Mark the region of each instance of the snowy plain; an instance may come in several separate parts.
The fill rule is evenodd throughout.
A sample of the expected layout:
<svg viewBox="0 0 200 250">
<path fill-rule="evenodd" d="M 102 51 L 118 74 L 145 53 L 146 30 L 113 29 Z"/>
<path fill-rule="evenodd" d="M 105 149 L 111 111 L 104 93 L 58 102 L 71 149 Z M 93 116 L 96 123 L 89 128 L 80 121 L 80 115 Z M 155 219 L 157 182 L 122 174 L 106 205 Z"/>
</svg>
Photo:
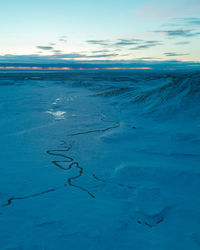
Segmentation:
<svg viewBox="0 0 200 250">
<path fill-rule="evenodd" d="M 127 72 L 12 72 L 1 71 L 0 76 L 0 224 L 0 249 L 61 249 L 78 250 L 82 249 L 93 250 L 172 250 L 193 250 L 200 249 L 200 135 L 200 73 Z"/>
</svg>

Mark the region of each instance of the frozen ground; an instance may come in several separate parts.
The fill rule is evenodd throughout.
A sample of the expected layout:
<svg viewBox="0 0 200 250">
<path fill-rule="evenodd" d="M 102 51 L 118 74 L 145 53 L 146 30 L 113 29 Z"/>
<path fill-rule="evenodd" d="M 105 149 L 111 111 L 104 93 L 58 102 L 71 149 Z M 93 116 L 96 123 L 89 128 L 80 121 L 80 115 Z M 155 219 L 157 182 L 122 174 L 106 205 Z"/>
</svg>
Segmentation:
<svg viewBox="0 0 200 250">
<path fill-rule="evenodd" d="M 116 73 L 109 72 L 63 73 L 31 72 L 22 73 L 0 72 L 0 79 L 0 209 L 0 249 L 57 249 L 78 250 L 82 249 L 93 250 L 173 250 L 193 250 L 200 249 L 200 200 L 199 196 L 200 184 L 200 74 L 190 74 L 176 73 L 168 75 L 161 73 Z"/>
</svg>

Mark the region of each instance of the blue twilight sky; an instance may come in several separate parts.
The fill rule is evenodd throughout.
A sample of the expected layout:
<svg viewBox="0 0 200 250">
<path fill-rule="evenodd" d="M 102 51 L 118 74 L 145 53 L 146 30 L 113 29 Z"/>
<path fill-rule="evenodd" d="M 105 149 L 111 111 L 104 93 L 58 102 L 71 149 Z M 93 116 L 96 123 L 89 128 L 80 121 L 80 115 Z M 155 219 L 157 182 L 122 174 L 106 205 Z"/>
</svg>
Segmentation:
<svg viewBox="0 0 200 250">
<path fill-rule="evenodd" d="M 103 0 L 99 1 L 91 0 L 36 0 L 32 1 L 28 0 L 10 0 L 8 1 L 1 1 L 0 8 L 0 63 L 9 62 L 24 62 L 31 61 L 35 62 L 52 60 L 64 62 L 68 60 L 89 61 L 106 60 L 117 61 L 122 60 L 169 61 L 174 60 L 199 62 L 200 58 L 200 51 L 199 47 L 200 39 L 200 0 Z"/>
</svg>

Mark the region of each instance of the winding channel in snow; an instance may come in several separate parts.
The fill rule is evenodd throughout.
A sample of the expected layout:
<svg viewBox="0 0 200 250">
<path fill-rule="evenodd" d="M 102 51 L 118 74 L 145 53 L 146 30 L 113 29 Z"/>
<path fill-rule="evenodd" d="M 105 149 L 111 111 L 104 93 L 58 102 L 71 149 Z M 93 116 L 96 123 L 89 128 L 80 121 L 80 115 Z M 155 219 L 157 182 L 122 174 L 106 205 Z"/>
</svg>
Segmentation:
<svg viewBox="0 0 200 250">
<path fill-rule="evenodd" d="M 68 183 L 69 185 L 79 189 L 83 191 L 88 193 L 92 198 L 95 198 L 95 196 L 86 189 L 80 186 L 76 185 L 72 183 L 72 180 L 76 179 L 82 176 L 83 172 L 83 168 L 81 167 L 80 166 L 78 162 L 75 162 L 73 158 L 68 156 L 62 153 L 64 152 L 66 153 L 67 152 L 72 149 L 72 145 L 71 145 L 68 147 L 67 145 L 66 149 L 58 150 L 47 150 L 46 153 L 50 155 L 62 157 L 66 159 L 67 160 L 59 161 L 52 161 L 53 164 L 57 167 L 63 170 L 69 170 L 73 168 L 73 167 L 78 169 L 79 170 L 79 174 L 73 177 L 68 178 Z M 71 162 L 69 166 L 67 168 L 63 167 L 60 163 L 68 163 Z M 65 145 L 66 143 L 64 142 L 63 144 Z M 61 152 L 61 153 L 57 153 L 57 152 Z M 67 185 L 66 183 L 65 186 Z"/>
<path fill-rule="evenodd" d="M 87 193 L 93 198 L 96 198 L 93 194 L 83 187 L 73 184 L 72 181 L 76 179 L 81 177 L 83 173 L 83 169 L 84 168 L 80 167 L 79 163 L 75 161 L 72 157 L 67 156 L 66 153 L 72 149 L 72 145 L 66 146 L 68 144 L 64 141 L 60 141 L 63 143 L 59 144 L 65 148 L 63 149 L 59 149 L 47 150 L 46 153 L 52 156 L 61 157 L 65 159 L 66 160 L 53 160 L 52 163 L 57 167 L 63 170 L 71 170 L 72 168 L 76 168 L 79 170 L 79 174 L 75 176 L 68 178 L 68 186 L 69 185 L 73 187 L 77 188 Z M 13 197 L 9 198 L 5 204 L 0 205 L 0 207 L 4 207 L 10 205 L 11 205 L 14 200 L 23 200 L 25 199 L 37 197 L 44 194 L 58 190 L 56 189 L 58 188 L 53 188 L 41 192 L 24 196 L 18 197 Z M 120 123 L 116 123 L 116 125 L 112 126 L 102 129 L 91 130 L 83 132 L 80 132 L 72 134 L 66 135 L 69 136 L 73 136 L 92 133 L 99 132 L 103 132 L 120 127 Z M 99 178 L 94 174 L 92 174 L 92 176 L 95 180 L 107 183 L 106 181 Z M 134 189 L 134 187 L 127 186 L 123 184 L 115 184 L 117 185 L 127 187 L 131 189 Z M 65 164 L 66 163 L 70 163 L 68 167 L 67 168 L 62 166 L 61 163 Z M 108 121 L 104 120 L 105 116 L 104 115 L 101 119 L 102 121 L 109 122 L 113 123 L 113 121 Z M 64 186 L 67 186 L 67 184 L 64 184 Z M 116 183 L 111 183 L 114 184 Z"/>
</svg>

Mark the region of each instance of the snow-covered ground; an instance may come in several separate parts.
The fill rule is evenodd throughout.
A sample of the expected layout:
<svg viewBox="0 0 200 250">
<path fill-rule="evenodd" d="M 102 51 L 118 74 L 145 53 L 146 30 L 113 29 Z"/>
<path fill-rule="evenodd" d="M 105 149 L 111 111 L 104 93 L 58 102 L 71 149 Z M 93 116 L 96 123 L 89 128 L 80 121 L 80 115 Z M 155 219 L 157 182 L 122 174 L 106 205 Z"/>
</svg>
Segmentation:
<svg viewBox="0 0 200 250">
<path fill-rule="evenodd" d="M 39 72 L 17 73 L 0 73 L 0 215 L 0 249 L 57 249 L 78 250 L 82 249 L 93 250 L 173 250 L 193 250 L 200 249 L 200 138 L 200 74 L 186 74 L 180 73 L 168 75 L 161 73 L 131 73 L 119 72 L 51 73 Z"/>
</svg>

